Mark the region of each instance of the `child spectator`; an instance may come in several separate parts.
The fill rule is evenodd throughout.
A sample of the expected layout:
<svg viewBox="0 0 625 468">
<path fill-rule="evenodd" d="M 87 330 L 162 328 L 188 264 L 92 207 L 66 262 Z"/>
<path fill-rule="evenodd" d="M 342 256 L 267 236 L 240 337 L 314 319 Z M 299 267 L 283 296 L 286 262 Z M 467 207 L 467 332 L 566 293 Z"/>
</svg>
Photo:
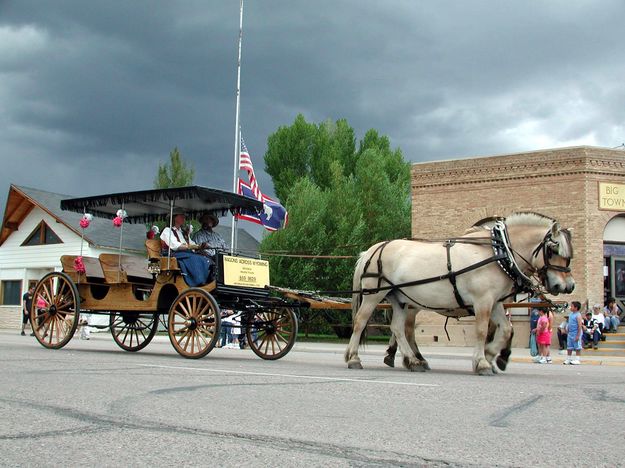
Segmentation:
<svg viewBox="0 0 625 468">
<path fill-rule="evenodd" d="M 549 349 L 551 342 L 551 332 L 549 326 L 549 319 L 546 311 L 542 307 L 539 311 L 539 318 L 537 324 L 537 332 L 536 332 L 540 358 L 537 362 L 541 364 L 546 364 L 550 362 L 547 359 L 549 355 Z"/>
<path fill-rule="evenodd" d="M 601 334 L 598 323 L 592 316 L 592 314 L 589 310 L 586 314 L 586 318 L 583 322 L 583 343 L 585 348 L 590 348 L 591 346 L 595 349 L 597 349 L 599 339 Z"/>
<path fill-rule="evenodd" d="M 581 364 L 581 350 L 582 348 L 581 337 L 583 326 L 580 309 L 581 309 L 581 303 L 577 301 L 572 301 L 570 308 L 571 312 L 569 316 L 567 328 L 568 331 L 567 336 L 567 359 L 562 363 L 565 365 L 577 365 Z M 575 350 L 576 354 L 575 359 L 572 359 L 572 351 Z"/>
<path fill-rule="evenodd" d="M 568 327 L 568 316 L 565 316 L 563 320 L 558 327 L 557 331 L 557 335 L 559 344 L 560 351 L 566 350 L 567 339 Z"/>
</svg>

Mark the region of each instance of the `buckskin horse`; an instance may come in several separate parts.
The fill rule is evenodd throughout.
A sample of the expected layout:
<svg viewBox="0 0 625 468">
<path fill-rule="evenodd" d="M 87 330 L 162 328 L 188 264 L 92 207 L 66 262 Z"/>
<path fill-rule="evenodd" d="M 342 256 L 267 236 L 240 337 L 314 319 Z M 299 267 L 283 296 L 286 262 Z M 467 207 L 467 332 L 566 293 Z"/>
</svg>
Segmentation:
<svg viewBox="0 0 625 468">
<path fill-rule="evenodd" d="M 414 317 L 420 309 L 429 309 L 451 317 L 459 310 L 465 315 L 474 313 L 477 340 L 473 358 L 473 371 L 481 375 L 493 374 L 499 369 L 505 370 L 509 356 L 513 331 L 503 306 L 503 301 L 518 292 L 535 292 L 540 284 L 549 294 L 571 293 L 576 286 L 569 266 L 573 253 L 570 230 L 562 228 L 554 219 L 535 213 L 515 213 L 488 226 L 475 226 L 462 236 L 441 241 L 402 239 L 378 243 L 361 254 L 356 264 L 353 281 L 352 302 L 353 330 L 344 358 L 350 369 L 362 369 L 358 348 L 363 330 L 377 305 L 386 298 L 392 306 L 393 314 L 390 327 L 402 355 L 404 366 L 412 371 L 429 370 L 429 365 L 420 353 L 414 339 Z"/>
</svg>

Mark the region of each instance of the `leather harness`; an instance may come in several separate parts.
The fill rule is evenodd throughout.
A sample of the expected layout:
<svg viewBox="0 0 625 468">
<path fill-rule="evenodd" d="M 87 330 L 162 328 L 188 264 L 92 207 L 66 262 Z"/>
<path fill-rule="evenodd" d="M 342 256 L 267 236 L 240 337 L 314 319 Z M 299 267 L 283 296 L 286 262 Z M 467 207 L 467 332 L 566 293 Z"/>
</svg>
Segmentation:
<svg viewBox="0 0 625 468">
<path fill-rule="evenodd" d="M 452 286 L 455 299 L 458 304 L 458 308 L 466 310 L 469 315 L 474 315 L 473 306 L 465 303 L 457 287 L 456 280 L 457 276 L 496 262 L 512 280 L 514 284 L 512 292 L 499 300 L 503 300 L 518 293 L 535 292 L 536 288 L 530 278 L 522 272 L 516 261 L 511 247 L 507 230 L 503 221 L 497 221 L 491 230 L 491 238 L 452 238 L 444 241 L 442 245 L 446 248 L 447 266 L 447 273 L 440 275 L 399 284 L 393 284 L 383 273 L 381 257 L 385 248 L 391 241 L 381 243 L 369 258 L 365 264 L 361 278 L 377 278 L 377 288 L 362 288 L 361 290 L 348 292 L 363 295 L 373 294 L 386 290 L 400 293 L 408 299 L 423 308 L 441 311 L 451 311 L 455 309 L 431 307 L 420 303 L 404 292 L 402 288 L 430 283 L 438 281 L 448 280 Z M 451 248 L 457 243 L 483 245 L 491 244 L 494 255 L 457 271 L 453 270 L 451 260 Z M 542 249 L 545 263 L 538 273 L 543 276 L 548 269 L 566 272 L 570 272 L 570 268 L 550 264 L 547 244 L 552 241 L 551 232 L 548 232 L 543 240 L 532 253 L 534 259 Z M 377 255 L 377 272 L 368 272 L 372 260 Z M 523 259 L 526 263 L 531 264 L 527 260 Z M 383 281 L 389 285 L 382 285 Z"/>
</svg>

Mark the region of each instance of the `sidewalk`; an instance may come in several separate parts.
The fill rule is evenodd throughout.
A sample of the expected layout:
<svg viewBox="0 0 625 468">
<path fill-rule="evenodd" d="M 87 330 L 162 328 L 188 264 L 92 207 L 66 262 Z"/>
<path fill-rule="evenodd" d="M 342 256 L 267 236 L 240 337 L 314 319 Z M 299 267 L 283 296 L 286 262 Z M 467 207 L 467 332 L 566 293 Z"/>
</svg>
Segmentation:
<svg viewBox="0 0 625 468">
<path fill-rule="evenodd" d="M 430 357 L 457 358 L 471 359 L 473 355 L 473 347 L 463 347 L 419 346 L 419 349 L 426 359 Z M 317 352 L 341 354 L 345 353 L 346 345 L 341 343 L 299 342 L 294 345 L 293 351 L 304 352 Z M 625 355 L 621 356 L 612 356 L 590 355 L 582 350 L 582 365 L 625 366 Z M 513 348 L 510 361 L 518 363 L 533 363 L 532 357 L 530 356 L 528 348 Z M 368 344 L 360 349 L 360 354 L 385 356 L 386 345 L 377 344 Z M 557 349 L 552 349 L 551 353 L 554 364 L 562 364 L 566 358 L 566 354 L 560 354 Z"/>
<path fill-rule="evenodd" d="M 419 348 L 425 358 L 450 358 L 471 359 L 473 354 L 473 347 L 421 346 Z M 296 342 L 293 348 L 293 352 L 316 353 L 327 353 L 341 355 L 345 352 L 347 343 L 307 342 Z M 625 356 L 603 356 L 595 352 L 591 354 L 582 349 L 582 365 L 607 366 L 625 366 Z M 377 343 L 370 343 L 360 347 L 359 353 L 366 355 L 375 355 L 384 356 L 388 345 Z M 510 361 L 518 363 L 533 363 L 528 348 L 513 348 Z M 106 331 L 92 332 L 90 336 L 92 340 L 112 340 L 110 333 Z M 562 364 L 567 356 L 552 348 L 551 353 L 554 364 Z M 170 343 L 168 335 L 158 335 L 153 338 L 153 343 Z M 0 334 L 20 334 L 17 330 L 0 329 Z M 78 334 L 73 338 L 79 340 Z"/>
</svg>

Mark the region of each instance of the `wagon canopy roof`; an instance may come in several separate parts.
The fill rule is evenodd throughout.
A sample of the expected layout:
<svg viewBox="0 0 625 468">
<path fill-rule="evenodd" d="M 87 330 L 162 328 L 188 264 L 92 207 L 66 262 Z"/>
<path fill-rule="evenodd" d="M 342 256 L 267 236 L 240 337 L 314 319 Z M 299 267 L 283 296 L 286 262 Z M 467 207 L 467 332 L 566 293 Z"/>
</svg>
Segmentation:
<svg viewBox="0 0 625 468">
<path fill-rule="evenodd" d="M 175 188 L 145 190 L 61 200 L 61 209 L 80 213 L 87 212 L 95 216 L 109 218 L 114 217 L 119 209 L 125 210 L 128 216 L 125 221 L 133 223 L 147 223 L 165 220 L 169 214 L 172 206 L 191 217 L 198 217 L 205 212 L 209 212 L 218 216 L 224 216 L 229 212 L 234 214 L 248 210 L 260 212 L 263 208 L 262 202 L 230 192 L 198 186 L 190 186 Z"/>
</svg>

